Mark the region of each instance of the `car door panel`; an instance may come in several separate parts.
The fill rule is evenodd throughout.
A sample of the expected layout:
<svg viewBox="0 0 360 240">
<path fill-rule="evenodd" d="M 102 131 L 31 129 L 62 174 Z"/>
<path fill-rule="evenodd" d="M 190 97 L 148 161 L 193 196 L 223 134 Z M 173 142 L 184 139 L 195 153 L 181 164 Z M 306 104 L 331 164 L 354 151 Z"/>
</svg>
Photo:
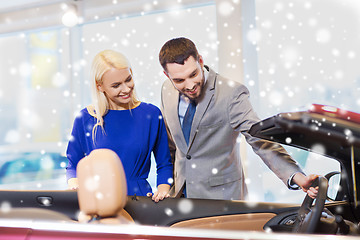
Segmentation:
<svg viewBox="0 0 360 240">
<path fill-rule="evenodd" d="M 74 220 L 77 220 L 77 216 L 79 212 L 79 207 L 77 197 L 77 192 L 72 190 L 58 191 L 7 191 L 0 191 L 1 204 L 3 207 L 20 208 L 39 208 L 51 210 L 62 213 Z"/>
</svg>

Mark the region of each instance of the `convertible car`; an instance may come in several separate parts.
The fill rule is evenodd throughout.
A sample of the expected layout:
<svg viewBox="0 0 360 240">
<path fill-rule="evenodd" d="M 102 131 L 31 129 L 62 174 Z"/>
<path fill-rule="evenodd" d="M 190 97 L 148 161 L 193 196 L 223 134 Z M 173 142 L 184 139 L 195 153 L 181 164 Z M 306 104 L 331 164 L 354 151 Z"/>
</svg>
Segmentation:
<svg viewBox="0 0 360 240">
<path fill-rule="evenodd" d="M 249 130 L 250 135 L 328 156 L 340 163 L 340 171 L 332 171 L 319 177 L 314 185 L 319 186 L 319 193 L 315 200 L 305 196 L 302 204 L 294 204 L 181 198 L 168 198 L 155 204 L 149 197 L 135 196 L 127 196 L 123 191 L 124 178 L 120 161 L 110 161 L 114 156 L 109 153 L 101 160 L 104 167 L 100 172 L 97 155 L 79 165 L 78 174 L 80 187 L 78 191 L 65 190 L 51 191 L 22 191 L 0 190 L 0 239 L 174 239 L 330 239 L 359 239 L 360 203 L 360 114 L 342 110 L 338 108 L 314 104 L 308 111 L 281 113 L 257 123 Z"/>
</svg>

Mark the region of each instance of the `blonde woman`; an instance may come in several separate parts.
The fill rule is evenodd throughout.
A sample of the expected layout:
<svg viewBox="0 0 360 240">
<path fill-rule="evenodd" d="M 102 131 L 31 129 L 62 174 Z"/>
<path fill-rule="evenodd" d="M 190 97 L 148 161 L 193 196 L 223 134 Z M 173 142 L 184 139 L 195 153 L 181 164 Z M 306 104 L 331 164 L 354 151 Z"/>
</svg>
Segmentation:
<svg viewBox="0 0 360 240">
<path fill-rule="evenodd" d="M 126 57 L 117 51 L 105 50 L 96 55 L 92 64 L 92 76 L 93 104 L 81 110 L 74 122 L 72 133 L 67 150 L 67 155 L 69 162 L 67 168 L 68 185 L 70 189 L 77 189 L 76 168 L 79 161 L 94 149 L 107 148 L 116 152 L 122 161 L 127 179 L 128 195 L 152 196 L 153 200 L 157 202 L 167 197 L 172 181 L 172 166 L 165 125 L 159 108 L 151 104 L 141 102 L 135 97 L 132 69 Z M 156 161 L 157 169 L 157 190 L 153 195 L 150 185 L 147 180 L 151 163 L 151 153 L 153 153 Z"/>
</svg>

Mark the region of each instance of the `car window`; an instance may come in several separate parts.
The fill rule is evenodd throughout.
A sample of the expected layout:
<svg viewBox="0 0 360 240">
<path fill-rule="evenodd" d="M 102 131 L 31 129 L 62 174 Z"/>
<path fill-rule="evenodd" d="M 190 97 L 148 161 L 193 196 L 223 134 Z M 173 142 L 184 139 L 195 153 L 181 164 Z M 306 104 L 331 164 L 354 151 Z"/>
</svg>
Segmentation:
<svg viewBox="0 0 360 240">
<path fill-rule="evenodd" d="M 332 158 L 325 156 L 325 151 L 323 147 L 319 144 L 312 147 L 311 151 L 309 151 L 287 146 L 285 147 L 289 153 L 291 153 L 292 157 L 297 160 L 303 170 L 307 174 L 316 174 L 324 176 L 329 173 L 334 172 L 341 172 L 341 164 L 336 160 Z M 336 175 L 331 178 L 329 182 L 328 196 L 334 200 L 339 189 L 340 175 Z"/>
<path fill-rule="evenodd" d="M 258 202 L 268 202 L 291 203 L 301 203 L 305 197 L 305 193 L 301 190 L 289 190 L 286 184 L 279 179 L 266 165 L 258 156 L 250 150 L 247 153 L 248 160 L 245 164 L 250 165 L 256 165 L 258 168 L 246 168 L 247 172 L 247 183 L 249 194 L 248 200 Z M 340 163 L 336 160 L 313 152 L 285 145 L 282 145 L 295 161 L 296 160 L 306 175 L 313 174 L 325 175 L 330 172 L 337 171 L 341 171 Z M 332 196 L 336 195 L 338 188 L 336 185 L 336 181 L 332 181 Z M 340 178 L 337 178 L 337 183 L 339 182 Z M 317 148 L 321 148 L 318 145 Z"/>
</svg>

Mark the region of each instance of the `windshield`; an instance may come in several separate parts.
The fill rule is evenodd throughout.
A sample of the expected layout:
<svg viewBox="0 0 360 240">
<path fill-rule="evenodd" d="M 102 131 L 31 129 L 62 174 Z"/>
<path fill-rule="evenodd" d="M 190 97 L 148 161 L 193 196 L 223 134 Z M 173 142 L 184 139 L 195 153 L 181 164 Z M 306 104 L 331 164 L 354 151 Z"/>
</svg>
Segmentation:
<svg viewBox="0 0 360 240">
<path fill-rule="evenodd" d="M 305 195 L 304 191 L 298 190 L 289 190 L 285 184 L 271 171 L 267 167 L 258 156 L 251 151 L 248 151 L 248 160 L 246 163 L 248 175 L 247 174 L 248 179 L 247 183 L 249 187 L 249 200 L 253 201 L 257 201 L 286 203 L 301 203 Z M 340 163 L 336 160 L 322 155 L 297 148 L 288 146 L 283 146 L 292 157 L 292 158 L 296 160 L 304 171 L 305 174 L 317 174 L 325 176 L 327 173 L 335 171 L 341 171 Z M 339 178 L 333 184 L 335 187 L 339 182 Z M 333 188 L 332 193 L 331 191 L 332 196 L 337 195 Z M 256 170 L 254 166 L 258 166 Z"/>
</svg>

